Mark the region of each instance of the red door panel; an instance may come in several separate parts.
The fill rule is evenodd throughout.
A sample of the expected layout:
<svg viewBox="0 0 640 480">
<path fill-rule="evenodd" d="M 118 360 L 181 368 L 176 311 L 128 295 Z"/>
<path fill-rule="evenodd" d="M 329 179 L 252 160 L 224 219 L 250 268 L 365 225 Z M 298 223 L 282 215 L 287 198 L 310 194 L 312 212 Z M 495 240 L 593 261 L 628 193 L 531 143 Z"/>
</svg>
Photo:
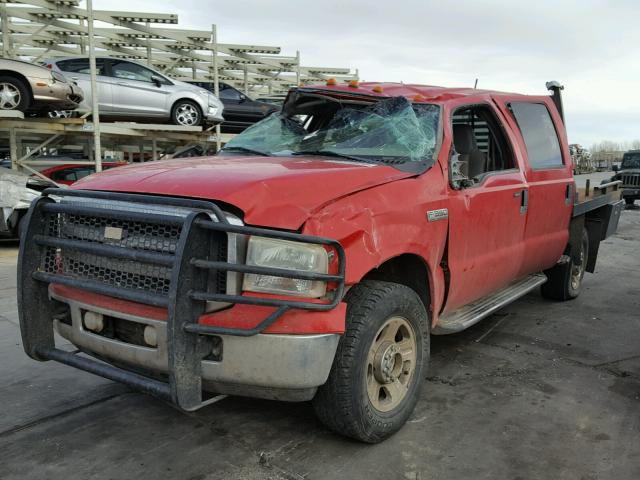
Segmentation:
<svg viewBox="0 0 640 480">
<path fill-rule="evenodd" d="M 524 255 L 523 239 L 527 215 L 526 211 L 521 211 L 523 191 L 528 189 L 521 171 L 505 171 L 488 176 L 483 183 L 478 186 L 461 190 L 451 190 L 449 197 L 449 259 L 450 285 L 445 312 L 451 311 L 507 285 L 519 276 Z"/>
<path fill-rule="evenodd" d="M 562 254 L 567 244 L 569 235 L 569 225 L 573 208 L 573 197 L 575 187 L 571 171 L 572 167 L 563 122 L 549 97 L 541 97 L 524 101 L 516 97 L 502 96 L 496 102 L 513 130 L 520 148 L 525 154 L 525 175 L 529 188 L 529 210 L 524 237 L 526 252 L 521 271 L 522 275 L 538 272 L 553 266 Z M 529 146 L 533 152 L 528 151 L 523 130 L 535 126 L 530 123 L 518 124 L 516 117 L 509 106 L 518 102 L 535 104 L 546 107 L 548 117 L 541 119 L 547 123 L 550 117 L 553 126 L 547 124 L 548 141 L 558 141 L 562 158 L 562 165 L 536 165 L 536 152 L 531 140 Z"/>
</svg>

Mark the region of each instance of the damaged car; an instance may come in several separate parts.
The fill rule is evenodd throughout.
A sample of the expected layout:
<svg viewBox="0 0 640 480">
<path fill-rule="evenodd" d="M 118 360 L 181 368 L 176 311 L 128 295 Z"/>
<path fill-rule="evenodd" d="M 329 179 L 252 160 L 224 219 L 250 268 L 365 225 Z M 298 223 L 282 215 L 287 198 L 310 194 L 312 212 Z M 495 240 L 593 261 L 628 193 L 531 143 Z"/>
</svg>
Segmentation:
<svg viewBox="0 0 640 480">
<path fill-rule="evenodd" d="M 578 202 L 564 124 L 559 84 L 549 83 L 550 95 L 524 95 L 485 90 L 355 81 L 291 89 L 281 110 L 234 137 L 217 156 L 169 160 L 114 169 L 81 180 L 67 189 L 47 189 L 32 205 L 21 241 L 18 304 L 24 350 L 34 360 L 58 362 L 129 385 L 190 412 L 216 402 L 220 395 L 238 395 L 292 402 L 311 401 L 318 418 L 331 430 L 367 443 L 380 442 L 399 430 L 410 417 L 418 401 L 430 402 L 430 391 L 420 394 L 429 366 L 431 336 L 461 332 L 534 289 L 556 302 L 578 298 L 586 273 L 595 271 L 599 243 L 616 230 L 623 203 L 618 181 L 599 185 L 588 201 Z M 77 348 L 73 353 L 56 345 L 54 331 Z"/>
</svg>

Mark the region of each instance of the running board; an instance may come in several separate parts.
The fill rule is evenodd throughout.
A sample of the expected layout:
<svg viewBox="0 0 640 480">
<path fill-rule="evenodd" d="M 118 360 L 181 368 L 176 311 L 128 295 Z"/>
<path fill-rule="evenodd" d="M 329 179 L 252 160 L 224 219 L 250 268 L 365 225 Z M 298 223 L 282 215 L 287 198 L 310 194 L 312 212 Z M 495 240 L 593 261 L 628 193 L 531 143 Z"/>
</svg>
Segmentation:
<svg viewBox="0 0 640 480">
<path fill-rule="evenodd" d="M 546 282 L 547 278 L 544 273 L 540 273 L 529 276 L 517 281 L 493 294 L 482 298 L 462 307 L 456 311 L 440 316 L 437 324 L 432 333 L 438 335 L 450 334 L 459 332 L 473 325 L 506 305 L 523 296 L 538 286 Z"/>
</svg>

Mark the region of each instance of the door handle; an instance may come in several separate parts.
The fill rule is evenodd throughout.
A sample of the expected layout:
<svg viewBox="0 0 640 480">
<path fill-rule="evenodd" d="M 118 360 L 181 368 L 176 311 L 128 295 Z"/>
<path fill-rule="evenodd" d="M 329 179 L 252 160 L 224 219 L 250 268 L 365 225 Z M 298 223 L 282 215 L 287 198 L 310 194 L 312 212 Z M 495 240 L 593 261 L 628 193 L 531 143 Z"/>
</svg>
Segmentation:
<svg viewBox="0 0 640 480">
<path fill-rule="evenodd" d="M 566 205 L 572 205 L 573 203 L 573 197 L 572 199 L 573 193 L 573 184 L 568 184 L 566 185 L 565 196 L 565 201 Z"/>
<path fill-rule="evenodd" d="M 521 193 L 521 195 L 517 195 L 521 197 L 521 201 L 520 212 L 522 214 L 526 213 L 528 209 L 528 191 L 527 189 L 523 189 L 522 191 L 517 193 Z"/>
<path fill-rule="evenodd" d="M 126 86 L 130 85 L 126 82 L 116 82 L 117 85 Z"/>
<path fill-rule="evenodd" d="M 520 197 L 522 193 L 522 191 L 516 191 L 518 192 L 514 192 L 513 195 L 515 197 Z"/>
</svg>

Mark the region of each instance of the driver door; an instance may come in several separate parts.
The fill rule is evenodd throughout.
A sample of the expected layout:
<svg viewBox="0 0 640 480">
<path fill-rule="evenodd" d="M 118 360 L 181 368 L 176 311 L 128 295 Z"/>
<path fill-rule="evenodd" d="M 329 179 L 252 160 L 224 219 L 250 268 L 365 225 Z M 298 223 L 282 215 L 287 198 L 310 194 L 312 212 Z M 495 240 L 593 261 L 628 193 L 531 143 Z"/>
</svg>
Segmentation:
<svg viewBox="0 0 640 480">
<path fill-rule="evenodd" d="M 164 117 L 168 116 L 168 98 L 170 91 L 164 84 L 157 85 L 150 77 L 159 75 L 151 70 L 132 62 L 114 59 L 111 65 L 111 75 L 113 79 L 113 93 L 114 113 L 130 116 L 141 116 Z"/>
<path fill-rule="evenodd" d="M 450 276 L 450 285 L 446 304 L 443 313 L 451 312 L 471 302 L 496 291 L 517 279 L 524 256 L 524 237 L 528 206 L 528 187 L 521 166 L 523 161 L 514 155 L 512 134 L 504 129 L 504 122 L 499 112 L 489 103 L 461 105 L 453 111 L 449 121 L 453 142 L 449 165 L 450 183 L 448 192 L 449 200 L 449 242 L 448 265 Z M 461 172 L 455 176 L 454 171 Z"/>
</svg>

